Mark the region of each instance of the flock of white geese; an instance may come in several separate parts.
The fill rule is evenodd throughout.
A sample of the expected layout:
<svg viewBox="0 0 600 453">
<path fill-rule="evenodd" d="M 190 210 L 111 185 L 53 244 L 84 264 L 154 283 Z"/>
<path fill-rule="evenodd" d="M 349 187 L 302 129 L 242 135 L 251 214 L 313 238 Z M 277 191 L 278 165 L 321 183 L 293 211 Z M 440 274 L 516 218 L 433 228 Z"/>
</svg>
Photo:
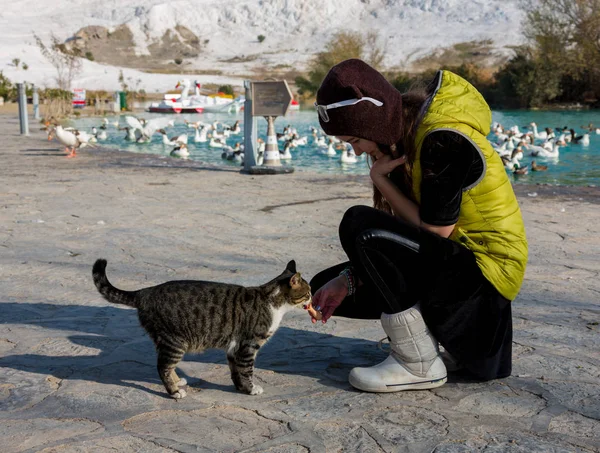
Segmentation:
<svg viewBox="0 0 600 453">
<path fill-rule="evenodd" d="M 535 159 L 553 163 L 559 162 L 560 148 L 568 144 L 586 147 L 590 145 L 590 133 L 600 134 L 600 128 L 594 128 L 592 124 L 581 126 L 586 132 L 579 136 L 572 127 L 554 128 L 546 127 L 543 131 L 539 131 L 536 122 L 531 122 L 524 133 L 519 127 L 515 125 L 507 129 L 497 122 L 492 125 L 492 132 L 495 138 L 491 140 L 492 145 L 501 158 L 507 170 L 518 175 L 526 174 L 530 171 L 544 171 L 548 169 L 548 165 L 538 164 Z M 522 160 L 526 155 L 533 158 L 529 164 L 522 164 Z"/>
<path fill-rule="evenodd" d="M 237 140 L 233 145 L 228 144 L 229 139 L 241 133 L 239 119 L 232 125 L 225 125 L 218 121 L 212 123 L 183 121 L 188 128 L 194 130 L 189 139 L 187 133 L 169 136 L 165 130 L 175 125 L 174 119 L 167 117 L 159 117 L 148 120 L 130 115 L 123 117 L 124 126 L 117 117 L 111 121 L 104 117 L 100 126 L 91 128 L 91 133 L 79 129 L 63 127 L 52 119 L 46 123 L 49 141 L 54 137 L 64 146 L 68 157 L 74 157 L 79 149 L 107 140 L 109 134 L 125 131 L 125 140 L 142 144 L 151 142 L 155 134 L 160 134 L 162 143 L 171 157 L 189 158 L 188 142 L 207 143 L 208 148 L 220 148 L 222 159 L 242 163 L 244 159 L 244 146 L 241 140 Z M 543 171 L 548 169 L 548 165 L 539 164 L 536 160 L 551 163 L 557 162 L 560 154 L 560 148 L 568 144 L 586 147 L 590 145 L 590 134 L 600 134 L 600 128 L 596 128 L 591 124 L 581 127 L 585 132 L 578 136 L 573 128 L 547 128 L 540 132 L 536 123 L 532 121 L 524 132 L 516 125 L 507 129 L 498 123 L 493 124 L 492 129 L 493 137 L 490 141 L 502 160 L 507 170 L 515 174 L 526 174 L 530 171 Z M 338 158 L 342 164 L 353 164 L 361 160 L 355 154 L 351 145 L 331 136 L 321 135 L 316 127 L 310 126 L 310 136 L 300 136 L 297 130 L 288 124 L 277 136 L 280 160 L 287 161 L 294 159 L 295 149 L 310 146 L 324 156 L 331 158 Z M 265 141 L 258 138 L 257 164 L 262 165 L 265 149 Z M 533 158 L 528 164 L 522 162 L 525 156 Z"/>
<path fill-rule="evenodd" d="M 165 129 L 175 126 L 174 119 L 167 117 L 159 117 L 148 120 L 130 115 L 123 116 L 124 126 L 118 118 L 111 121 L 105 117 L 99 127 L 92 127 L 90 132 L 75 128 L 62 126 L 52 119 L 46 123 L 45 128 L 48 132 L 48 140 L 55 138 L 65 147 L 68 157 L 74 157 L 79 149 L 86 147 L 93 147 L 97 143 L 107 140 L 110 134 L 115 134 L 119 131 L 125 131 L 124 140 L 142 144 L 151 143 L 155 134 L 160 134 L 162 144 L 169 148 L 168 154 L 173 157 L 189 158 L 188 144 L 190 140 L 196 143 L 207 143 L 208 148 L 219 148 L 223 159 L 240 163 L 244 161 L 244 145 L 240 140 L 231 145 L 227 143 L 228 139 L 241 133 L 240 121 L 238 120 L 232 125 L 225 125 L 218 121 L 210 123 L 183 121 L 187 127 L 195 131 L 191 134 L 186 133 L 170 136 Z M 317 149 L 322 155 L 332 158 L 339 157 L 341 164 L 354 164 L 359 160 L 350 144 L 342 142 L 334 137 L 319 134 L 317 128 L 311 127 L 311 139 L 307 136 L 300 137 L 297 130 L 289 125 L 284 128 L 283 133 L 277 133 L 278 142 L 283 142 L 279 146 L 280 160 L 288 161 L 294 158 L 293 152 L 296 148 L 310 146 Z M 265 149 L 265 141 L 259 137 L 257 151 L 257 164 L 262 165 Z"/>
</svg>

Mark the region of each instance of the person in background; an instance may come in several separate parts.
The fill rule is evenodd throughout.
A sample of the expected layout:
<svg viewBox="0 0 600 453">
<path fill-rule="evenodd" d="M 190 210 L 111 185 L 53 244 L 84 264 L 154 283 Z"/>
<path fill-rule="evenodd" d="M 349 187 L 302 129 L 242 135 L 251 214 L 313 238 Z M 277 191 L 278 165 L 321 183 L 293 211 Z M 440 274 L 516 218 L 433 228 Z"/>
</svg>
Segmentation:
<svg viewBox="0 0 600 453">
<path fill-rule="evenodd" d="M 339 226 L 340 242 L 349 260 L 318 273 L 312 280 L 313 300 L 309 310 L 313 322 L 320 318 L 325 323 L 332 316 L 366 319 L 379 319 L 390 342 L 391 352 L 387 359 L 375 366 L 353 368 L 349 376 L 350 384 L 363 391 L 392 392 L 410 389 L 428 389 L 443 385 L 447 379 L 447 364 L 451 362 L 479 380 L 502 378 L 511 374 L 512 328 L 511 301 L 517 296 L 523 280 L 528 250 L 521 212 L 501 159 L 485 138 L 490 131 L 491 111 L 480 93 L 464 79 L 449 71 L 439 71 L 428 87 L 400 93 L 377 71 L 361 60 L 351 59 L 332 67 L 318 89 L 316 106 L 321 127 L 325 132 L 351 144 L 357 156 L 367 153 L 372 163 L 370 170 L 374 207 L 354 206 L 346 211 Z M 440 343 L 447 354 L 445 363 L 439 352 Z"/>
</svg>

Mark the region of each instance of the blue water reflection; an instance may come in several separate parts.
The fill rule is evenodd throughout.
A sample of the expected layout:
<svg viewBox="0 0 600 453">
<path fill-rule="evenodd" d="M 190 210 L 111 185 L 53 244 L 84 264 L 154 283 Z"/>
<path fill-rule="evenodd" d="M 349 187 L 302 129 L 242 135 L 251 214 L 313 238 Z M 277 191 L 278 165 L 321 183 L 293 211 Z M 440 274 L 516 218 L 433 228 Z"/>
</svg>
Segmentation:
<svg viewBox="0 0 600 453">
<path fill-rule="evenodd" d="M 548 170 L 543 172 L 531 172 L 527 175 L 509 175 L 515 183 L 541 183 L 579 185 L 600 185 L 600 136 L 593 132 L 590 137 L 590 145 L 586 147 L 579 145 L 568 145 L 560 149 L 560 157 L 557 161 L 535 158 L 536 162 L 548 165 Z M 294 159 L 283 164 L 293 166 L 296 171 L 307 171 L 328 174 L 368 174 L 368 166 L 365 158 L 361 159 L 355 164 L 344 164 L 340 162 L 340 150 L 335 158 L 324 155 L 325 149 L 317 147 L 313 142 L 310 128 L 315 127 L 320 130 L 315 110 L 289 112 L 287 116 L 275 119 L 275 128 L 280 133 L 287 124 L 297 129 L 300 137 L 308 136 L 308 144 L 291 150 Z M 546 127 L 573 128 L 579 135 L 585 131 L 581 127 L 590 123 L 600 128 L 600 112 L 594 111 L 494 111 L 493 121 L 498 122 L 507 128 L 517 125 L 524 131 L 531 122 L 537 123 L 540 132 Z M 208 147 L 208 143 L 193 143 L 194 129 L 189 129 L 183 121 L 211 123 L 216 120 L 230 126 L 238 119 L 242 124 L 242 133 L 229 138 L 226 143 L 232 147 L 236 142 L 243 142 L 243 113 L 237 115 L 221 114 L 191 114 L 171 115 L 177 124 L 167 130 L 169 137 L 185 133 L 189 135 L 188 147 L 191 159 L 218 165 L 238 166 L 239 165 L 221 158 L 221 149 Z M 151 143 L 145 144 L 132 143 L 125 140 L 125 132 L 117 130 L 113 125 L 109 125 L 107 131 L 109 138 L 100 145 L 137 153 L 148 153 L 167 156 L 173 147 L 162 144 L 161 134 L 155 134 Z M 89 131 L 92 126 L 99 127 L 102 123 L 101 118 L 81 118 L 73 122 L 76 127 Z M 266 139 L 266 121 L 261 116 L 257 120 L 259 137 Z M 148 119 L 162 115 L 147 113 L 139 113 L 135 115 Z M 521 165 L 529 165 L 532 159 L 526 153 Z M 120 127 L 126 126 L 122 115 L 120 119 Z M 117 116 L 107 118 L 112 122 L 117 120 Z M 489 135 L 489 140 L 495 140 L 495 136 Z M 279 142 L 282 151 L 284 142 Z"/>
</svg>

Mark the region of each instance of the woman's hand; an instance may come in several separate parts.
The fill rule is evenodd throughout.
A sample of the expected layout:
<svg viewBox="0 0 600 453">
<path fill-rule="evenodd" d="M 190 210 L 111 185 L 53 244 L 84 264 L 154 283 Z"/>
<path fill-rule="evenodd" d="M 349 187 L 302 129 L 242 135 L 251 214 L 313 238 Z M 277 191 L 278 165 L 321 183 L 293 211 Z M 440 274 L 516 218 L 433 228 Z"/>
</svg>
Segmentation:
<svg viewBox="0 0 600 453">
<path fill-rule="evenodd" d="M 325 323 L 332 315 L 335 310 L 342 302 L 348 293 L 347 281 L 345 276 L 341 275 L 331 280 L 318 290 L 312 297 L 312 307 L 317 311 L 321 312 L 322 316 L 322 322 Z M 311 315 L 311 321 L 316 324 L 317 318 Z"/>
<path fill-rule="evenodd" d="M 372 180 L 374 180 L 382 176 L 386 177 L 390 173 L 396 168 L 406 162 L 406 154 L 396 159 L 393 159 L 392 156 L 382 154 L 381 157 L 378 157 L 373 164 L 370 171 L 370 176 Z"/>
</svg>

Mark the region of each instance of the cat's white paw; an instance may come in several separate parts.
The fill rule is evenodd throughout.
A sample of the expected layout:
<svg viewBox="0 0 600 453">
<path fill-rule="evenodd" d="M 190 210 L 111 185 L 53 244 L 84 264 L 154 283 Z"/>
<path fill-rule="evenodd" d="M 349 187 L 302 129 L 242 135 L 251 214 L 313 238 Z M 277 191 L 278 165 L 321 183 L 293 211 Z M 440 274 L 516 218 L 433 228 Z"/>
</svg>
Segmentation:
<svg viewBox="0 0 600 453">
<path fill-rule="evenodd" d="M 187 394 L 187 392 L 183 389 L 179 389 L 178 391 L 170 395 L 172 398 L 176 399 L 180 399 L 184 398 Z"/>
<path fill-rule="evenodd" d="M 187 380 L 184 378 L 182 378 L 178 381 L 177 386 L 182 387 L 187 385 Z"/>
<path fill-rule="evenodd" d="M 250 395 L 258 395 L 263 393 L 263 388 L 259 385 L 253 384 L 253 387 L 250 393 Z"/>
</svg>

